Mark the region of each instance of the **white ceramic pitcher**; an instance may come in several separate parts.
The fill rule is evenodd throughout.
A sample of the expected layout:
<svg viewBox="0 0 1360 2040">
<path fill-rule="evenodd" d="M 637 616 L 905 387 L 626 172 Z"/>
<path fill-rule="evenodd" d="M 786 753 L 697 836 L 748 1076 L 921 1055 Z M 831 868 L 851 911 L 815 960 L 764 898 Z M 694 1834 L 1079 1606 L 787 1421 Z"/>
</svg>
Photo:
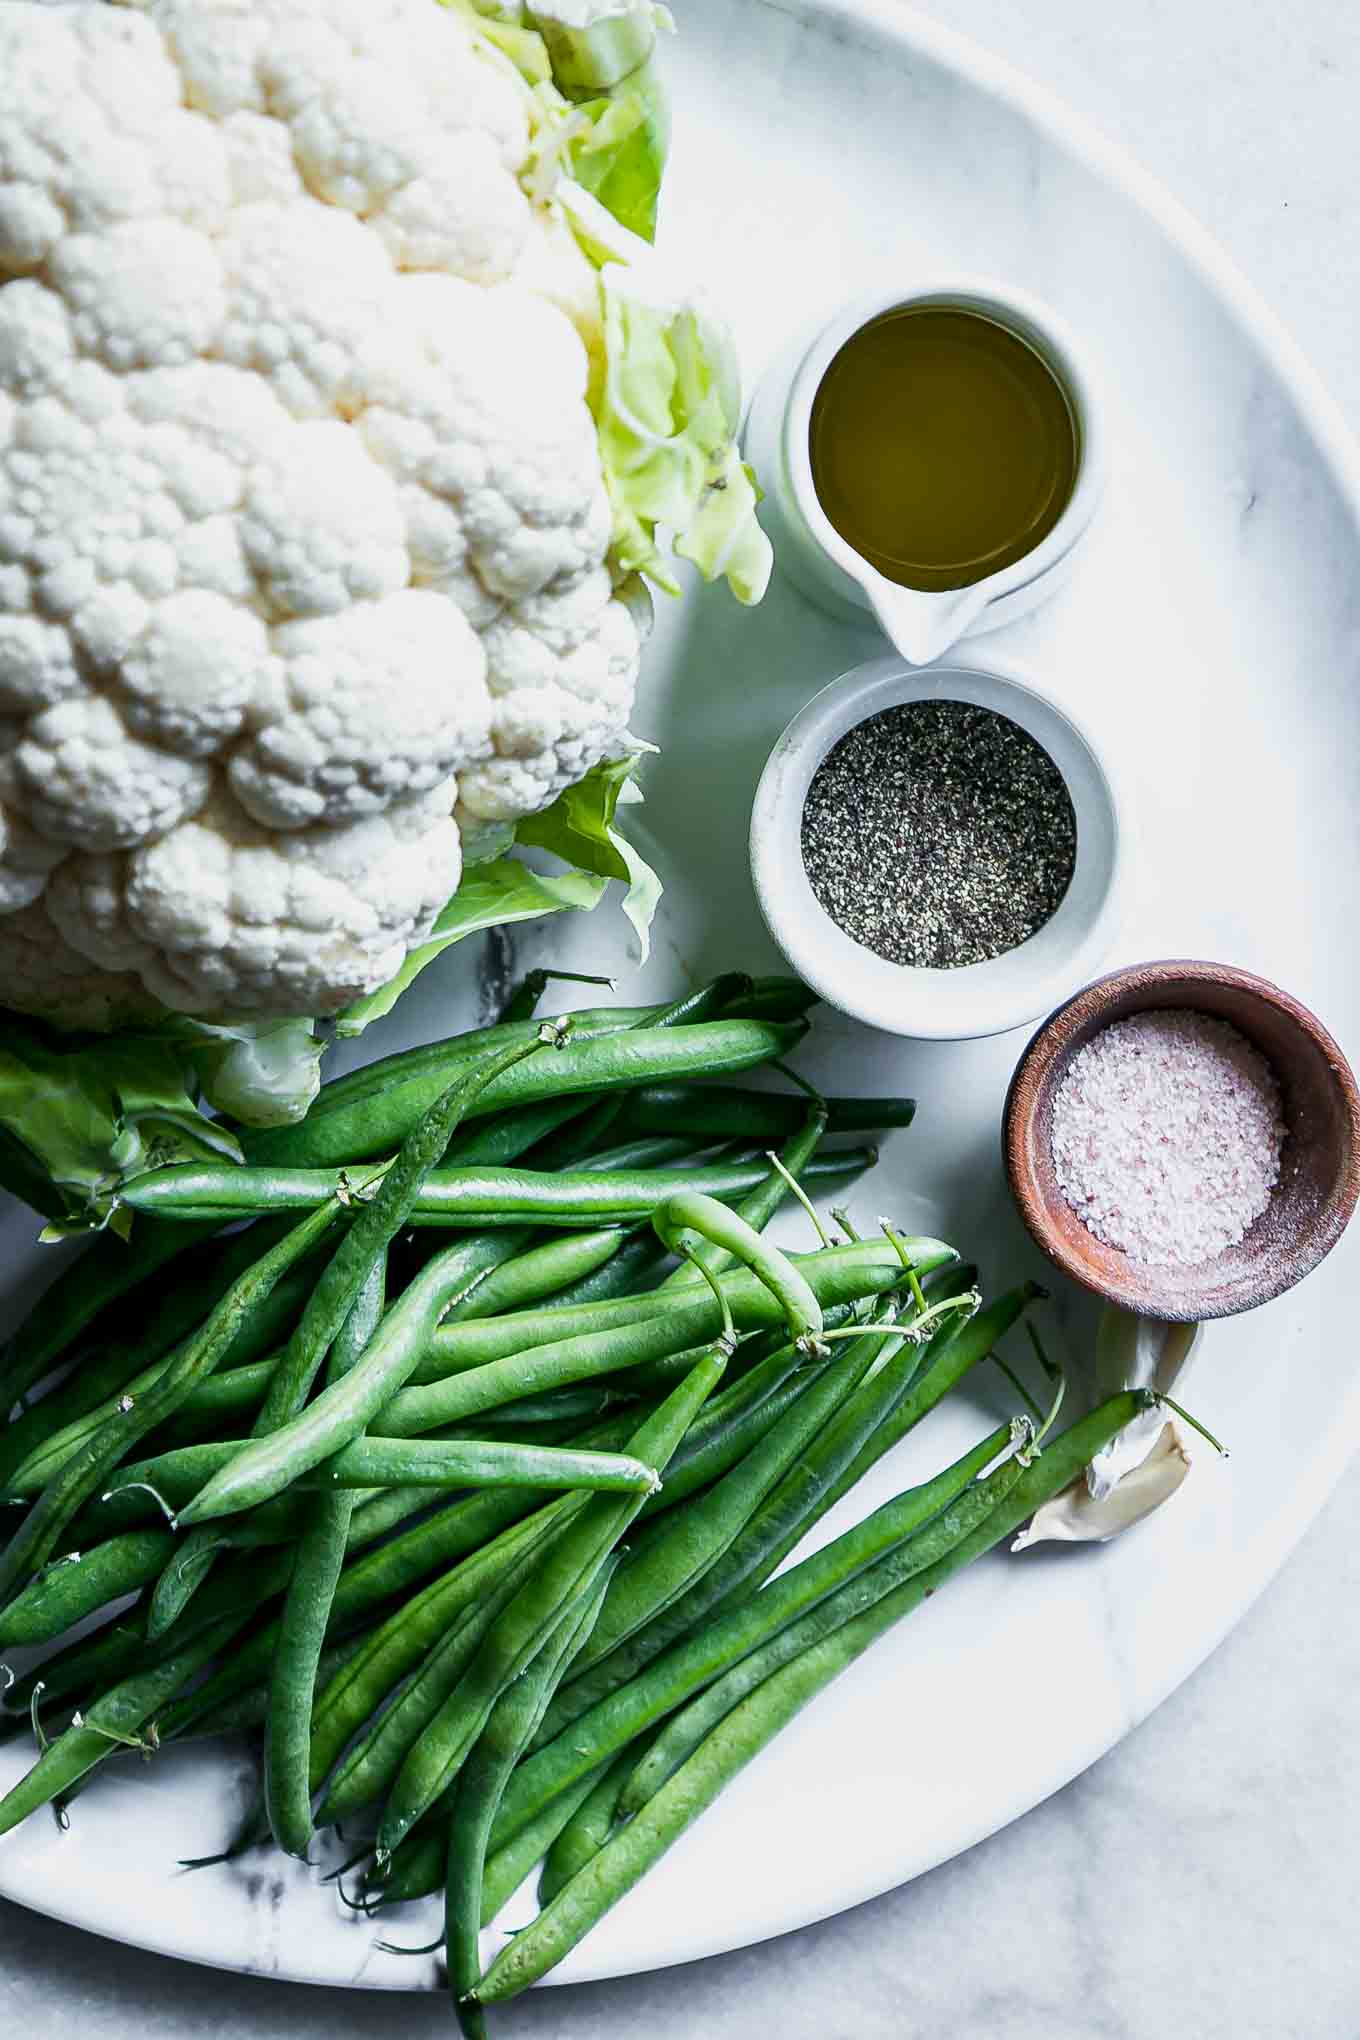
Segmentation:
<svg viewBox="0 0 1360 2040">
<path fill-rule="evenodd" d="M 946 277 L 876 291 L 849 302 L 810 339 L 805 336 L 781 356 L 762 379 L 751 406 L 745 437 L 746 450 L 768 495 L 764 513 L 780 564 L 809 598 L 836 613 L 856 618 L 869 610 L 902 657 L 915 666 L 929 663 L 961 638 L 1015 619 L 1048 599 L 1064 581 L 1101 501 L 1107 476 L 1105 434 L 1096 380 L 1064 323 L 1033 299 L 983 279 Z M 968 587 L 925 593 L 902 586 L 881 574 L 840 535 L 821 508 L 813 481 L 809 435 L 814 398 L 836 354 L 860 328 L 893 309 L 941 303 L 976 312 L 1015 332 L 1045 360 L 1068 396 L 1077 430 L 1078 462 L 1074 492 L 1062 516 L 1043 540 L 1015 563 Z"/>
</svg>

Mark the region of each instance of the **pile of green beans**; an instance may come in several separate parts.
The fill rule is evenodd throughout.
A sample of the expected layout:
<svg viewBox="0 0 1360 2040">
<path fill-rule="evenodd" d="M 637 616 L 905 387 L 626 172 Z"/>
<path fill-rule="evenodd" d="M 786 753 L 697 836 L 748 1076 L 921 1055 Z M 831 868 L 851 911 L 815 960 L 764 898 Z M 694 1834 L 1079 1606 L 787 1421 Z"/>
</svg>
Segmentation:
<svg viewBox="0 0 1360 2040">
<path fill-rule="evenodd" d="M 0 1802 L 0 1836 L 44 1804 L 64 1810 L 117 1752 L 221 1733 L 259 1739 L 261 1798 L 226 1851 L 269 1845 L 299 1856 L 341 1819 L 372 1832 L 359 1904 L 374 1912 L 444 1890 L 449 1985 L 463 2032 L 558 1961 L 789 1718 L 940 1582 L 1068 1480 L 1128 1415 L 1127 1397 L 1037 1451 L 1026 1419 L 1004 1422 L 943 1470 L 775 1578 L 809 1528 L 993 1350 L 1039 1293 L 1026 1287 L 980 1308 L 973 1271 L 944 1242 L 889 1233 L 789 1254 L 766 1231 L 788 1198 L 851 1184 L 877 1157 L 863 1137 L 910 1126 L 915 1104 L 714 1082 L 785 1061 L 805 1034 L 810 997 L 790 980 L 723 976 L 667 1007 L 601 1008 L 540 1022 L 536 974 L 493 1026 L 369 1065 L 325 1086 L 301 1125 L 243 1134 L 246 1164 L 159 1169 L 130 1184 L 131 1244 L 106 1236 L 42 1298 L 0 1356 L 1 1652 L 16 1654 L 0 1735 L 45 1722 L 36 1762 Z M 541 1913 L 482 1973 L 479 1934 L 539 1863 Z"/>
</svg>

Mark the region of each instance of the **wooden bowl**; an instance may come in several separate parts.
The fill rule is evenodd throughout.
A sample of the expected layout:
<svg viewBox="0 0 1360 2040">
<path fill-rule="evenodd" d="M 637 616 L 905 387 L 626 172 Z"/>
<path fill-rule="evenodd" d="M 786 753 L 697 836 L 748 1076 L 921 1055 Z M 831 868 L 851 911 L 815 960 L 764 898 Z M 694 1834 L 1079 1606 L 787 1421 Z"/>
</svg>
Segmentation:
<svg viewBox="0 0 1360 2040">
<path fill-rule="evenodd" d="M 1308 1009 L 1264 979 L 1230 966 L 1174 960 L 1134 965 L 1096 980 L 1058 1009 L 1034 1036 L 1015 1069 L 1005 1105 L 1003 1135 L 1007 1174 L 1022 1217 L 1035 1241 L 1065 1274 L 1109 1300 L 1139 1313 L 1176 1321 L 1199 1321 L 1252 1309 L 1292 1288 L 1320 1262 L 1340 1238 L 1360 1197 L 1360 1091 L 1337 1044 Z M 1057 1180 L 1051 1153 L 1053 1100 L 1074 1055 L 1108 1024 L 1147 1009 L 1186 1008 L 1229 1022 L 1268 1059 L 1280 1085 L 1287 1132 L 1279 1181 L 1266 1208 L 1238 1245 L 1192 1267 L 1149 1267 L 1095 1238 L 1065 1199 Z"/>
</svg>

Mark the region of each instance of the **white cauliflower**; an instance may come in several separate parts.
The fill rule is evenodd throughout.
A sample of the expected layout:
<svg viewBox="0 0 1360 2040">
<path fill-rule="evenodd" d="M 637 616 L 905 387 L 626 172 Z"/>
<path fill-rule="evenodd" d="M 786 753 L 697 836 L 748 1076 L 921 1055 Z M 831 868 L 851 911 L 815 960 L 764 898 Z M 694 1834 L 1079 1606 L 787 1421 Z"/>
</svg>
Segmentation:
<svg viewBox="0 0 1360 2040">
<path fill-rule="evenodd" d="M 614 522 L 587 384 L 604 345 L 599 282 L 536 171 L 533 98 L 469 18 L 422 0 L 147 0 L 141 9 L 0 3 L 0 968 L 5 1003 L 76 1026 L 110 1027 L 155 1011 L 252 1016 L 332 1013 L 388 981 L 460 882 L 460 823 L 527 816 L 623 746 L 644 629 L 635 597 L 610 568 Z"/>
</svg>

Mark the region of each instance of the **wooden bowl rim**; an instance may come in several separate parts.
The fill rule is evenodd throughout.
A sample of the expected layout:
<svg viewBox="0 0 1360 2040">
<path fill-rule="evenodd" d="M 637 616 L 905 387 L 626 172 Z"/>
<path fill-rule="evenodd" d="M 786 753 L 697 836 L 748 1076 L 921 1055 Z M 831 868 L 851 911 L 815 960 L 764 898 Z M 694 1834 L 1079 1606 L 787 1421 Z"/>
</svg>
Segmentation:
<svg viewBox="0 0 1360 2040">
<path fill-rule="evenodd" d="M 1185 1321 L 1236 1314 L 1285 1293 L 1319 1264 L 1341 1238 L 1360 1200 L 1360 1088 L 1338 1043 L 1314 1013 L 1276 983 L 1241 967 L 1181 958 L 1165 958 L 1121 967 L 1080 988 L 1041 1023 L 1018 1060 L 1007 1093 L 1003 1115 L 1003 1149 L 1007 1176 L 1020 1216 L 1032 1238 L 1050 1260 L 1079 1285 L 1126 1309 L 1140 1310 L 1138 1284 L 1111 1281 L 1074 1251 L 1049 1221 L 1049 1202 L 1028 1161 L 1028 1135 L 1035 1117 L 1072 1050 L 1075 1038 L 1095 1025 L 1128 992 L 1156 991 L 1160 986 L 1219 987 L 1249 995 L 1272 1008 L 1294 1026 L 1323 1058 L 1343 1111 L 1342 1160 L 1315 1221 L 1253 1286 L 1243 1284 L 1241 1301 L 1230 1289 L 1219 1302 L 1173 1310 L 1159 1297 L 1156 1315 Z M 1177 997 L 1176 1003 L 1196 1011 L 1193 995 Z"/>
</svg>

